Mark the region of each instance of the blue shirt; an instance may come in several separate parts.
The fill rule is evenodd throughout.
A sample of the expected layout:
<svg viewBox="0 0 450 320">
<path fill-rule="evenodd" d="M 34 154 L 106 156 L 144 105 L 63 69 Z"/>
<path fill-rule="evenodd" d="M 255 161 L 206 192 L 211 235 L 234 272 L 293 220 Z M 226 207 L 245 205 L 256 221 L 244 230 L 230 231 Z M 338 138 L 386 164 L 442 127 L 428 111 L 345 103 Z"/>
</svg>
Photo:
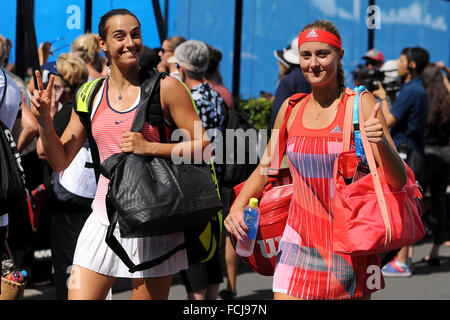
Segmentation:
<svg viewBox="0 0 450 320">
<path fill-rule="evenodd" d="M 271 126 L 273 129 L 274 122 L 284 100 L 296 93 L 311 93 L 311 87 L 305 78 L 300 68 L 301 67 L 294 67 L 293 70 L 283 77 L 280 81 L 277 87 L 272 107 Z"/>
<path fill-rule="evenodd" d="M 409 82 L 404 84 L 402 88 L 399 92 L 396 100 L 390 111 L 391 113 L 398 121 L 391 129 L 391 135 L 397 148 L 404 142 L 406 141 L 410 148 L 424 155 L 424 135 L 426 126 L 427 108 L 427 95 L 420 78 L 413 78 Z"/>
</svg>

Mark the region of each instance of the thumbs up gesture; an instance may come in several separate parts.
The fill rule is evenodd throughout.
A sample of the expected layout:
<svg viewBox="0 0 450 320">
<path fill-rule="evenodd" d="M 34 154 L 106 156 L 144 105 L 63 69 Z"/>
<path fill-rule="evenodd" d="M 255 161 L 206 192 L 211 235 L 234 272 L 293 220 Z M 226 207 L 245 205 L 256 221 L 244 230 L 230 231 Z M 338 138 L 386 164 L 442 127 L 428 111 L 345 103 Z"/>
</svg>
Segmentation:
<svg viewBox="0 0 450 320">
<path fill-rule="evenodd" d="M 380 103 L 376 103 L 373 109 L 369 118 L 365 121 L 364 126 L 367 138 L 368 138 L 369 142 L 377 144 L 381 142 L 383 140 L 384 136 L 383 126 L 378 118 L 378 113 L 380 109 Z"/>
</svg>

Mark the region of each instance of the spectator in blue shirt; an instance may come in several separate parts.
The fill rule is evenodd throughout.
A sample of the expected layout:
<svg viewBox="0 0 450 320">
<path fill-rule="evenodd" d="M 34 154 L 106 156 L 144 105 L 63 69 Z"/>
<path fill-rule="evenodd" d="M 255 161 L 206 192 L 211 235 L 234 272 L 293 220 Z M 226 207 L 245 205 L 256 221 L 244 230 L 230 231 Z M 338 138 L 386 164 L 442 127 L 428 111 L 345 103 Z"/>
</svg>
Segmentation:
<svg viewBox="0 0 450 320">
<path fill-rule="evenodd" d="M 372 93 L 382 101 L 382 108 L 388 127 L 391 128 L 391 135 L 396 146 L 403 158 L 415 173 L 417 179 L 420 183 L 425 160 L 424 143 L 424 137 L 426 125 L 427 113 L 427 94 L 423 86 L 420 76 L 422 72 L 427 65 L 429 60 L 429 55 L 428 51 L 420 47 L 404 48 L 398 60 L 398 75 L 403 79 L 403 85 L 392 108 L 390 110 L 387 100 L 386 92 L 380 83 L 379 88 Z M 384 276 L 391 277 L 407 277 L 412 276 L 412 247 L 407 246 L 401 249 L 394 260 L 387 264 L 382 271 Z"/>
<path fill-rule="evenodd" d="M 421 162 L 423 162 L 424 152 L 424 134 L 426 125 L 427 107 L 427 95 L 420 78 L 422 72 L 428 63 L 429 55 L 425 49 L 418 47 L 403 49 L 399 58 L 398 67 L 398 73 L 403 81 L 403 87 L 399 92 L 396 101 L 390 110 L 387 100 L 386 92 L 382 86 L 373 92 L 376 97 L 382 100 L 382 109 L 386 119 L 387 125 L 391 130 L 391 135 L 400 153 L 405 153 L 406 161 L 413 170 L 416 175 L 420 172 Z"/>
<path fill-rule="evenodd" d="M 311 93 L 311 86 L 306 80 L 299 66 L 299 52 L 297 44 L 299 38 L 294 38 L 289 46 L 282 50 L 277 50 L 273 52 L 278 62 L 280 69 L 280 75 L 281 77 L 278 82 L 273 103 L 271 119 L 271 127 L 273 127 L 274 121 L 283 102 L 292 95 L 296 93 Z"/>
</svg>

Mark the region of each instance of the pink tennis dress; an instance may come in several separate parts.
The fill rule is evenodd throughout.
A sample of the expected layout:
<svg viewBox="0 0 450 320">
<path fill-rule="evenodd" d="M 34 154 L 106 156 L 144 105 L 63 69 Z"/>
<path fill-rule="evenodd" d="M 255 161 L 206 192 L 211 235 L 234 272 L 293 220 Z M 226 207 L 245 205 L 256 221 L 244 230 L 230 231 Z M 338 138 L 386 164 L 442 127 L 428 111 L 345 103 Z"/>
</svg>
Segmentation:
<svg viewBox="0 0 450 320">
<path fill-rule="evenodd" d="M 380 269 L 380 255 L 360 256 L 343 255 L 333 252 L 333 215 L 331 211 L 331 200 L 334 188 L 332 181 L 333 162 L 342 151 L 342 132 L 344 120 L 345 106 L 350 90 L 347 90 L 339 106 L 334 120 L 328 127 L 321 129 L 310 129 L 303 126 L 302 121 L 304 109 L 311 95 L 306 96 L 297 107 L 299 109 L 289 131 L 286 152 L 293 181 L 294 191 L 287 222 L 279 247 L 273 282 L 273 291 L 304 299 L 347 299 L 361 297 L 384 287 L 384 282 Z"/>
</svg>

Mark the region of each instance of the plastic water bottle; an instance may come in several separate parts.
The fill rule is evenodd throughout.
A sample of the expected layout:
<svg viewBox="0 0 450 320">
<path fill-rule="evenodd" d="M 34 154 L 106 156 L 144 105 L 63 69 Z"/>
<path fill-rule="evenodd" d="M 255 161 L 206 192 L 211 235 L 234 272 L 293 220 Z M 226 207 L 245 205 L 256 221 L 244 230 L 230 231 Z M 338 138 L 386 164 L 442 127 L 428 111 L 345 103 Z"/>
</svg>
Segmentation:
<svg viewBox="0 0 450 320">
<path fill-rule="evenodd" d="M 244 210 L 244 220 L 248 228 L 247 237 L 241 241 L 238 242 L 236 248 L 236 252 L 241 256 L 247 257 L 251 255 L 254 249 L 259 222 L 259 218 L 260 214 L 258 206 L 258 199 L 254 198 L 250 198 L 249 205 L 247 205 Z"/>
</svg>

